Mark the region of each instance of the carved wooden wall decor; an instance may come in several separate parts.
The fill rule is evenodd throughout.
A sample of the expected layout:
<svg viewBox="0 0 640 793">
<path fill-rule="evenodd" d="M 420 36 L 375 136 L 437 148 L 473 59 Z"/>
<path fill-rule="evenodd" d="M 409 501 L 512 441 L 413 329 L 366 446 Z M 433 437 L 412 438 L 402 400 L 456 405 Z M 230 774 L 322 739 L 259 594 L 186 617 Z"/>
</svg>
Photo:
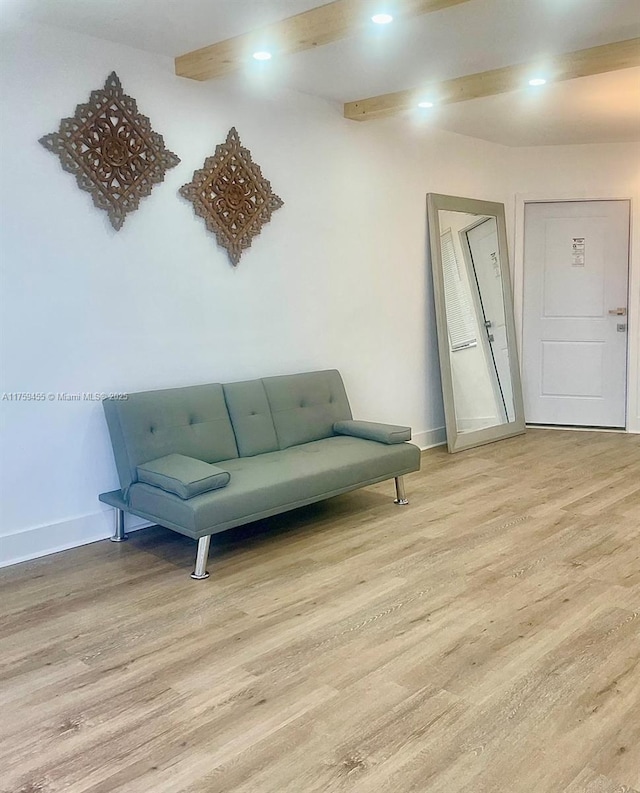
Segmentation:
<svg viewBox="0 0 640 793">
<path fill-rule="evenodd" d="M 75 175 L 78 186 L 92 195 L 95 206 L 106 211 L 114 228 L 121 229 L 127 213 L 138 209 L 140 199 L 150 194 L 155 184 L 164 181 L 165 171 L 181 162 L 176 155 L 165 148 L 163 137 L 152 130 L 149 119 L 138 112 L 136 101 L 123 93 L 119 78 L 113 71 L 107 79 L 104 88 L 92 92 L 88 104 L 77 105 L 74 117 L 62 119 L 58 132 L 46 135 L 39 140 L 43 146 L 59 156 L 63 169 Z"/>
<path fill-rule="evenodd" d="M 231 264 L 237 265 L 243 251 L 251 246 L 254 237 L 260 233 L 263 225 L 269 222 L 274 211 L 283 206 L 283 200 L 273 193 L 270 182 L 263 177 L 260 167 L 253 162 L 250 151 L 241 145 L 239 136 L 235 128 L 230 129 L 225 143 L 217 145 L 214 155 L 206 159 L 203 168 L 194 172 L 192 181 L 180 188 L 180 194 L 193 203 L 196 214 L 204 219 L 208 229 L 215 234 L 219 245 L 226 248 Z"/>
</svg>

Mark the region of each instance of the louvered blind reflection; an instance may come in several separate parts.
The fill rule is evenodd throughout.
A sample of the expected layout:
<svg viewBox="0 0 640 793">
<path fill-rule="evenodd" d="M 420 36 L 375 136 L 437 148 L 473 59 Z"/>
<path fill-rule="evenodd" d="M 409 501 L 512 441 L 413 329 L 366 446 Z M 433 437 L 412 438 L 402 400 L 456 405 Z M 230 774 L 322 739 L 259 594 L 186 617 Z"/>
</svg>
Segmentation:
<svg viewBox="0 0 640 793">
<path fill-rule="evenodd" d="M 462 279 L 456 254 L 451 231 L 447 230 L 441 236 L 441 251 L 444 279 L 447 322 L 450 345 L 452 351 L 473 347 L 477 344 L 474 316 L 471 299 L 466 282 Z"/>
</svg>

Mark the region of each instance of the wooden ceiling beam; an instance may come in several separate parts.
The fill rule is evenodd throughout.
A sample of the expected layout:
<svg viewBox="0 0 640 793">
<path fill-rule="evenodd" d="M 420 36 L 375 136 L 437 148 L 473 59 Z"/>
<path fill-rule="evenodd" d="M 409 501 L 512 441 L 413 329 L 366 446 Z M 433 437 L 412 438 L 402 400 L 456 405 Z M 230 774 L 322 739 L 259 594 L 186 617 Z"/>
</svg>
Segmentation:
<svg viewBox="0 0 640 793">
<path fill-rule="evenodd" d="M 536 63 L 518 64 L 425 85 L 419 88 L 409 89 L 346 103 L 344 107 L 344 116 L 349 119 L 362 121 L 391 116 L 417 107 L 417 103 L 422 100 L 431 101 L 438 105 L 459 102 L 519 90 L 526 86 L 528 80 L 542 74 L 550 83 L 640 66 L 640 37 L 554 56 L 546 64 Z"/>
<path fill-rule="evenodd" d="M 375 0 L 334 0 L 334 1 L 261 28 L 182 55 L 175 58 L 175 73 L 180 76 L 202 81 L 226 74 L 246 66 L 253 52 L 267 49 L 275 57 L 299 52 L 327 44 L 362 32 L 372 26 L 371 15 L 380 9 L 380 3 Z M 417 16 L 464 3 L 470 0 L 393 0 L 391 6 L 395 20 Z"/>
</svg>

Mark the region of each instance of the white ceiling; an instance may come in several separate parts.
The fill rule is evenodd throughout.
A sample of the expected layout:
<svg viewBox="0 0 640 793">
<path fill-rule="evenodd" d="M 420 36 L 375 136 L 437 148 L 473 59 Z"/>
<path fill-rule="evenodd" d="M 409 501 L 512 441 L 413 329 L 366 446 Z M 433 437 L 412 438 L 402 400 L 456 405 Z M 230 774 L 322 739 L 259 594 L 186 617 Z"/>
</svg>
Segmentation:
<svg viewBox="0 0 640 793">
<path fill-rule="evenodd" d="M 383 27 L 372 25 L 370 34 L 345 40 L 260 65 L 251 63 L 245 76 L 227 76 L 221 80 L 247 79 L 251 69 L 262 68 L 261 79 L 340 103 L 516 63 L 531 62 L 542 68 L 555 54 L 640 36 L 640 0 L 472 0 L 454 7 Z M 530 89 L 438 108 L 421 121 L 456 132 L 512 146 L 640 141 L 640 69 L 636 68 Z M 62 27 L 172 57 L 323 4 L 316 0 L 2 0 L 4 20 L 20 18 Z M 396 0 L 375 0 L 380 9 L 391 7 Z"/>
</svg>

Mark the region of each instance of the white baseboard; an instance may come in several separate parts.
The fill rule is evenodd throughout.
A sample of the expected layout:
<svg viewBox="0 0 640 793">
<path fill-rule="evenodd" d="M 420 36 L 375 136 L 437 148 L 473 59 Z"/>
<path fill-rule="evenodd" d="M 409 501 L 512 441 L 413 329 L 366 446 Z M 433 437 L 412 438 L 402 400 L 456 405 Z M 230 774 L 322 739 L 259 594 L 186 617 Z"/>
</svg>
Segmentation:
<svg viewBox="0 0 640 793">
<path fill-rule="evenodd" d="M 422 450 L 425 450 L 437 446 L 442 445 L 446 443 L 446 431 L 444 427 L 435 429 L 413 434 L 412 438 L 412 442 Z"/>
<path fill-rule="evenodd" d="M 113 534 L 113 510 L 106 510 L 53 524 L 26 529 L 8 535 L 0 536 L 0 568 L 108 538 Z M 136 517 L 125 515 L 126 532 L 131 532 L 154 524 Z"/>
</svg>

